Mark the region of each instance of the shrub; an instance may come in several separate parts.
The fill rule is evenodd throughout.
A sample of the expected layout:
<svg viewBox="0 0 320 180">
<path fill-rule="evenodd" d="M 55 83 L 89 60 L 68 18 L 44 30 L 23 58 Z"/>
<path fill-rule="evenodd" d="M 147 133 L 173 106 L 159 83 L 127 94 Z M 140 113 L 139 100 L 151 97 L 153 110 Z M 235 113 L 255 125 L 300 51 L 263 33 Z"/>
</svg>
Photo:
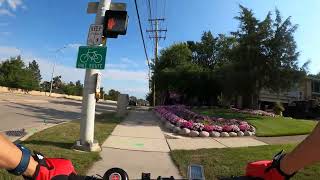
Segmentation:
<svg viewBox="0 0 320 180">
<path fill-rule="evenodd" d="M 281 102 L 276 102 L 274 105 L 274 110 L 277 115 L 282 115 L 282 113 L 285 109 L 282 104 Z"/>
</svg>

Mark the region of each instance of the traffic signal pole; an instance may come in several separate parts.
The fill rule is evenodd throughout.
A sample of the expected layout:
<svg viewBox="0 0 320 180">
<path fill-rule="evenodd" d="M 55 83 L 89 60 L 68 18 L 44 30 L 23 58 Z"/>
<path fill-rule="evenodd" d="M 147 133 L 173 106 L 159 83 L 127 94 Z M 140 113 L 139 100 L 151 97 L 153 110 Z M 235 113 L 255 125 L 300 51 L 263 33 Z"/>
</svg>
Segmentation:
<svg viewBox="0 0 320 180">
<path fill-rule="evenodd" d="M 94 138 L 95 111 L 96 101 L 95 97 L 96 83 L 96 74 L 99 73 L 99 70 L 91 69 L 86 69 L 85 75 L 84 86 L 82 105 L 82 113 L 80 127 L 80 141 L 77 141 L 74 147 L 76 149 L 84 151 L 100 151 L 101 149 L 98 142 Z M 95 25 L 103 25 L 104 18 L 106 10 L 110 9 L 111 0 L 100 0 L 97 13 L 96 12 Z M 100 45 L 103 46 L 103 44 Z"/>
</svg>

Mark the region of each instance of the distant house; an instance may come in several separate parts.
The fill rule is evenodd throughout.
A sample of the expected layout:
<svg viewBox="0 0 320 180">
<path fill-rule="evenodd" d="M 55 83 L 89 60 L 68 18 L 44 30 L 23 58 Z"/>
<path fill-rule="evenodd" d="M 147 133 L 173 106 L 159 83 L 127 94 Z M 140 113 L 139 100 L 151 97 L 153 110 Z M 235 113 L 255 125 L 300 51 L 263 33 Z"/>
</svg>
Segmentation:
<svg viewBox="0 0 320 180">
<path fill-rule="evenodd" d="M 291 88 L 291 90 L 287 92 L 283 92 L 278 94 L 266 90 L 262 90 L 259 96 L 259 100 L 262 105 L 266 105 L 279 101 L 288 106 L 296 106 L 298 102 L 298 104 L 304 104 L 309 107 L 314 107 L 318 105 L 320 101 L 320 78 L 308 77 L 305 80 Z"/>
</svg>

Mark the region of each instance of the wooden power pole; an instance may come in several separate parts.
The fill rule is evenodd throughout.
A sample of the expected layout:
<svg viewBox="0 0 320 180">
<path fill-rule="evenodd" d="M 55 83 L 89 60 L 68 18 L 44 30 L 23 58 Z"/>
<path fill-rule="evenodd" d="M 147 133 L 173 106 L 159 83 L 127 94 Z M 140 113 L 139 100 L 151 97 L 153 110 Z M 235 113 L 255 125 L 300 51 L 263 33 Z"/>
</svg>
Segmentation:
<svg viewBox="0 0 320 180">
<path fill-rule="evenodd" d="M 151 34 L 149 36 L 150 39 L 154 39 L 155 46 L 154 53 L 155 54 L 154 61 L 155 68 L 158 60 L 158 48 L 159 40 L 161 39 L 165 39 L 166 37 L 165 35 L 161 36 L 161 32 L 167 32 L 167 30 L 165 29 L 159 29 L 159 21 L 163 21 L 166 19 L 162 18 L 157 18 L 159 19 L 149 19 L 149 20 L 151 24 L 152 29 L 146 31 Z M 153 106 L 156 106 L 156 87 L 155 78 L 153 81 Z M 154 25 L 154 30 L 153 28 Z"/>
</svg>

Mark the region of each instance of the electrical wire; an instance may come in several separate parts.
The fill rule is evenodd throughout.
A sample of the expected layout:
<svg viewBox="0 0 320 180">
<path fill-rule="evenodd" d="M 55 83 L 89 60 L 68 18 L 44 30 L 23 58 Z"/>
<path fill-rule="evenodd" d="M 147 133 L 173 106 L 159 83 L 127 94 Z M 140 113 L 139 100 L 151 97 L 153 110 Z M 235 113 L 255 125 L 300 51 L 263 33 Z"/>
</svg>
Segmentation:
<svg viewBox="0 0 320 180">
<path fill-rule="evenodd" d="M 142 29 L 140 17 L 138 8 L 137 1 L 135 0 L 136 13 L 137 13 L 138 20 L 140 31 L 141 36 L 143 44 L 145 54 L 147 61 L 147 62 L 149 69 L 149 81 L 150 79 L 150 64 L 146 48 L 145 41 Z"/>
</svg>

